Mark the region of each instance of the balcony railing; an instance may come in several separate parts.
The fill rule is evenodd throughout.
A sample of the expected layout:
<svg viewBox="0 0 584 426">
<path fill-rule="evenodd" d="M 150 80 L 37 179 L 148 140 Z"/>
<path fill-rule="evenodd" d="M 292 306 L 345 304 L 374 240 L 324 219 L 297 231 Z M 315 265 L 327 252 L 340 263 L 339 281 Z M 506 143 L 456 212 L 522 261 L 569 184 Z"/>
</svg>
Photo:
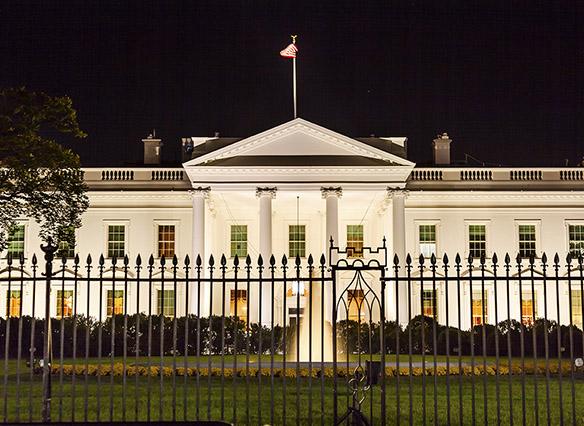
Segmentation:
<svg viewBox="0 0 584 426">
<path fill-rule="evenodd" d="M 478 168 L 446 167 L 442 168 L 438 167 L 430 167 L 426 168 L 415 168 L 410 177 L 410 182 L 449 182 L 453 183 L 458 182 L 469 182 L 502 183 L 507 182 L 516 184 L 520 182 L 532 182 L 544 185 L 555 182 L 561 184 L 565 184 L 568 182 L 584 182 L 584 168 Z"/>
</svg>

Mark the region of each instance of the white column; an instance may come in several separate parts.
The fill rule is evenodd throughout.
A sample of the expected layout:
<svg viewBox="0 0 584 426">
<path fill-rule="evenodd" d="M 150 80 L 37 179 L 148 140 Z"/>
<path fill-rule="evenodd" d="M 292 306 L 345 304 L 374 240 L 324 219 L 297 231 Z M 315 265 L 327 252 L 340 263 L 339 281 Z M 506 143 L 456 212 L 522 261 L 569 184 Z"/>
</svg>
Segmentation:
<svg viewBox="0 0 584 426">
<path fill-rule="evenodd" d="M 202 264 L 201 277 L 206 276 L 206 269 L 207 261 L 205 253 L 205 201 L 208 197 L 210 192 L 210 187 L 199 187 L 193 189 L 191 192 L 193 200 L 193 215 L 192 238 L 193 248 L 191 260 L 192 269 L 191 276 L 196 277 L 196 260 L 199 255 L 201 258 Z M 205 315 L 209 310 L 208 289 L 207 285 L 201 284 L 201 300 L 200 311 L 201 315 Z M 197 306 L 198 288 L 196 284 L 189 287 L 190 299 L 190 313 L 197 314 L 198 312 Z"/>
<path fill-rule="evenodd" d="M 325 250 L 325 255 L 331 264 L 337 261 L 337 257 L 334 253 L 331 260 L 329 257 L 331 242 L 332 239 L 334 247 L 339 247 L 339 228 L 338 209 L 339 199 L 342 195 L 342 187 L 322 187 L 321 190 L 322 196 L 326 202 L 326 219 Z M 324 320 L 332 323 L 333 315 L 333 307 L 336 302 L 332 296 L 332 288 L 330 290 L 325 288 L 325 296 L 324 305 L 325 313 Z M 337 281 L 337 300 L 339 296 L 339 285 Z"/>
<path fill-rule="evenodd" d="M 326 232 L 325 251 L 328 256 L 328 251 L 330 247 L 330 241 L 332 237 L 334 247 L 339 247 L 339 231 L 338 208 L 338 203 L 339 199 L 342 195 L 342 187 L 322 187 L 321 190 L 322 196 L 326 201 Z"/>
<path fill-rule="evenodd" d="M 394 189 L 388 188 L 388 196 L 392 201 L 392 244 L 393 254 L 399 257 L 400 275 L 405 274 L 406 242 L 405 219 L 405 200 L 409 192 L 402 189 Z M 399 309 L 399 320 L 401 324 L 407 324 L 408 319 L 407 300 L 407 286 L 400 284 L 398 297 Z M 394 306 L 393 310 L 395 313 L 395 290 L 388 293 L 394 295 L 385 303 L 389 306 Z M 393 262 L 393 256 L 389 259 L 391 265 Z"/>
<path fill-rule="evenodd" d="M 259 235 L 260 239 L 259 246 L 259 251 L 263 259 L 264 265 L 264 277 L 268 277 L 270 272 L 269 267 L 269 260 L 273 253 L 272 244 L 272 199 L 275 198 L 277 189 L 276 187 L 269 187 L 259 188 L 256 189 L 256 195 L 259 199 Z M 274 302 L 271 297 L 271 284 L 264 281 L 262 289 L 261 308 L 262 306 L 261 319 L 261 323 L 266 326 L 271 326 L 271 315 Z M 250 296 L 252 301 L 257 299 Z M 276 323 L 278 318 L 273 319 Z"/>
</svg>

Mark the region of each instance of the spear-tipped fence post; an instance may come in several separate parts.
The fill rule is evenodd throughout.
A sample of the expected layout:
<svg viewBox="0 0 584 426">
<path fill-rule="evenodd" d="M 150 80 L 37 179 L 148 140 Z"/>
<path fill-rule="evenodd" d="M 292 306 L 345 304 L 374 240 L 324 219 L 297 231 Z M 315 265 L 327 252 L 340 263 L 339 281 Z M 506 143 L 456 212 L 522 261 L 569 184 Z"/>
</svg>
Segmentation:
<svg viewBox="0 0 584 426">
<path fill-rule="evenodd" d="M 51 364 L 52 340 L 51 336 L 52 332 L 50 324 L 51 320 L 50 315 L 50 297 L 52 273 L 52 262 L 58 247 L 53 242 L 50 236 L 47 241 L 47 245 L 41 245 L 41 249 L 45 254 L 46 265 L 45 268 L 46 283 L 45 306 L 45 311 L 43 363 L 43 394 L 42 417 L 42 422 L 48 424 L 51 420 Z"/>
</svg>

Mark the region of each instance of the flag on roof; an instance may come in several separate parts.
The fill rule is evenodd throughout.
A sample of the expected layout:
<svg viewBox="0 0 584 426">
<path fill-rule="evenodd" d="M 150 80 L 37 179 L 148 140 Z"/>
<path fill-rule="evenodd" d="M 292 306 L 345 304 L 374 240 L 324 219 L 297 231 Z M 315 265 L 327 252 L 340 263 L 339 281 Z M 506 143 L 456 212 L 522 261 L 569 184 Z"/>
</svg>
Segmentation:
<svg viewBox="0 0 584 426">
<path fill-rule="evenodd" d="M 298 51 L 298 49 L 293 42 L 286 47 L 286 48 L 279 52 L 282 57 L 289 58 L 296 58 L 296 54 Z"/>
</svg>

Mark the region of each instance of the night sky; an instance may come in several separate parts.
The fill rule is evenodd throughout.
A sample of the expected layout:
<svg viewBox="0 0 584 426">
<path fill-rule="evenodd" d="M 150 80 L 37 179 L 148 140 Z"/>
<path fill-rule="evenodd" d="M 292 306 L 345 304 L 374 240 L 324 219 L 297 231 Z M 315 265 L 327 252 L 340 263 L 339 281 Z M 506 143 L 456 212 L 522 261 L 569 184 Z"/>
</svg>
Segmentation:
<svg viewBox="0 0 584 426">
<path fill-rule="evenodd" d="M 291 63 L 277 53 L 290 42 L 289 34 L 298 34 L 298 78 L 299 116 L 349 136 L 408 136 L 410 160 L 423 164 L 431 161 L 431 139 L 445 130 L 452 136 L 455 159 L 463 161 L 465 152 L 491 165 L 563 165 L 566 158 L 574 166 L 584 155 L 584 1 L 535 1 L 439 1 L 378 2 L 332 1 L 289 2 L 280 0 L 155 2 L 20 0 L 0 3 L 0 87 L 21 86 L 55 95 L 67 94 L 72 97 L 83 129 L 89 134 L 87 140 L 67 144 L 80 154 L 84 165 L 123 165 L 141 161 L 141 139 L 153 129 L 164 140 L 163 157 L 168 163 L 179 160 L 179 137 L 214 135 L 246 137 L 292 119 Z"/>
</svg>

